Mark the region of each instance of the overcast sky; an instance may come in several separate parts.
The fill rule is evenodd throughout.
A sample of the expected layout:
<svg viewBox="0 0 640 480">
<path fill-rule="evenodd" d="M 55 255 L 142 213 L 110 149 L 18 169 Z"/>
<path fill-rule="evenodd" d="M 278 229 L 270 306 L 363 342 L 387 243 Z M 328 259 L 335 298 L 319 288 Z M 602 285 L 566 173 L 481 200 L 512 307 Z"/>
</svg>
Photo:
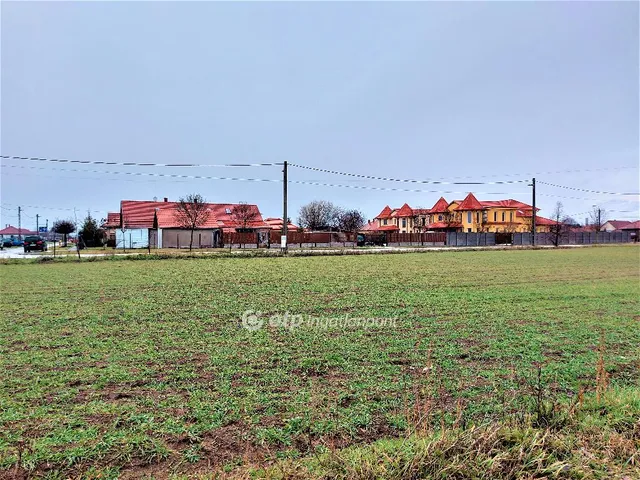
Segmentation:
<svg viewBox="0 0 640 480">
<path fill-rule="evenodd" d="M 423 180 L 467 176 L 473 181 L 528 179 L 533 171 L 539 181 L 594 190 L 637 193 L 639 144 L 639 6 L 637 2 L 363 3 L 46 3 L 1 2 L 1 154 L 98 161 L 218 164 L 240 162 L 288 162 L 358 174 Z M 177 179 L 109 173 L 113 171 L 281 179 L 280 168 L 168 168 L 77 166 L 2 159 L 0 225 L 17 224 L 17 205 L 24 206 L 23 226 L 35 228 L 35 214 L 50 219 L 85 215 L 88 208 L 97 218 L 118 210 L 120 199 L 175 199 L 191 191 L 203 194 L 210 202 L 257 202 L 264 216 L 282 216 L 282 183 Z M 290 215 L 294 220 L 302 203 L 323 198 L 373 217 L 385 206 L 432 207 L 442 193 L 386 191 L 290 184 Z M 289 177 L 294 181 L 458 192 L 442 194 L 449 200 L 463 198 L 470 189 L 481 199 L 515 198 L 530 203 L 530 190 L 526 183 L 507 185 L 419 185 L 367 180 L 290 168 Z M 538 185 L 540 213 L 548 216 L 558 199 L 581 221 L 595 203 L 613 211 L 609 218 L 638 218 L 638 198 L 602 195 Z"/>
</svg>

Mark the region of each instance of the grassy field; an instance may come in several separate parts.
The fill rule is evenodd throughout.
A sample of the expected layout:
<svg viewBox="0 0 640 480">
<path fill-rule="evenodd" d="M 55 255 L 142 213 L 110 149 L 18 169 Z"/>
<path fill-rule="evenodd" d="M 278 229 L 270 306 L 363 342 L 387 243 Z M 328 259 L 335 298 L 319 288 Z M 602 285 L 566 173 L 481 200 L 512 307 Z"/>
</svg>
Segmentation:
<svg viewBox="0 0 640 480">
<path fill-rule="evenodd" d="M 462 440 L 469 428 L 536 414 L 539 423 L 549 405 L 569 405 L 608 383 L 606 395 L 616 395 L 618 405 L 594 416 L 640 448 L 640 426 L 630 434 L 616 423 L 622 418 L 629 429 L 640 412 L 640 252 L 635 245 L 584 249 L 421 253 L 417 254 L 290 258 L 216 258 L 10 265 L 0 265 L 2 322 L 0 329 L 0 477 L 27 474 L 57 478 L 82 475 L 86 478 L 167 477 L 170 473 L 195 474 L 214 470 L 233 474 L 274 477 L 307 476 L 356 477 L 353 458 L 368 459 L 390 454 L 415 455 L 430 451 L 412 434 L 456 429 Z M 317 320 L 293 329 L 276 325 L 286 312 Z M 262 329 L 243 329 L 242 314 L 246 311 L 261 312 Z M 635 466 L 621 453 L 608 468 L 624 471 Z M 358 317 L 390 319 L 382 325 L 355 325 Z M 380 467 L 373 461 L 369 477 L 389 478 Z M 331 467 L 320 461 L 329 454 Z"/>
</svg>

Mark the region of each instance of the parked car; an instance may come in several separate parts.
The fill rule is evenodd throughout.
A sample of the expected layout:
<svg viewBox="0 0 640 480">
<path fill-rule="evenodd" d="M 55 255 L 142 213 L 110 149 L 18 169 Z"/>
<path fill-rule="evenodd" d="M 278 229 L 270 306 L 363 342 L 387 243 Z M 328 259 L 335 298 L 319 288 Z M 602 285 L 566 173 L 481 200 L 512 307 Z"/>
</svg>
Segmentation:
<svg viewBox="0 0 640 480">
<path fill-rule="evenodd" d="M 23 245 L 23 241 L 15 237 L 12 237 L 7 239 L 3 239 L 2 243 L 3 247 L 8 247 L 19 246 Z"/>
<path fill-rule="evenodd" d="M 26 236 L 24 242 L 24 251 L 29 252 L 33 250 L 47 251 L 47 242 L 43 237 L 39 236 Z"/>
</svg>

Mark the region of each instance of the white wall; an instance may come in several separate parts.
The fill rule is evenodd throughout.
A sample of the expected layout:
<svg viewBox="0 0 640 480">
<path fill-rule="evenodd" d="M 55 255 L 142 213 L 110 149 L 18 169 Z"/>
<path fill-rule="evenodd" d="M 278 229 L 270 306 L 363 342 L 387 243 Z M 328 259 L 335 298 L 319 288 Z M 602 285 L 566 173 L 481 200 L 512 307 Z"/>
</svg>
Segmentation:
<svg viewBox="0 0 640 480">
<path fill-rule="evenodd" d="M 116 248 L 123 248 L 123 242 L 124 244 L 124 248 L 130 249 L 135 248 L 147 248 L 148 244 L 149 234 L 148 229 L 127 229 L 124 232 L 120 229 L 116 229 Z"/>
</svg>

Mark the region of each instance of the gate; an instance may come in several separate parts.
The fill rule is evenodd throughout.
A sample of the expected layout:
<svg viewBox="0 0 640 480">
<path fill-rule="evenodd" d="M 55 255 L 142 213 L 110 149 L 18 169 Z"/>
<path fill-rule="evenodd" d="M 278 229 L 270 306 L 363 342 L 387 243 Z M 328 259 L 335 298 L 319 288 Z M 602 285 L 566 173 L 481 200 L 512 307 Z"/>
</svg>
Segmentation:
<svg viewBox="0 0 640 480">
<path fill-rule="evenodd" d="M 514 234 L 507 232 L 496 232 L 495 237 L 495 243 L 496 245 L 501 244 L 501 245 L 512 244 L 513 242 L 512 235 Z"/>
</svg>

